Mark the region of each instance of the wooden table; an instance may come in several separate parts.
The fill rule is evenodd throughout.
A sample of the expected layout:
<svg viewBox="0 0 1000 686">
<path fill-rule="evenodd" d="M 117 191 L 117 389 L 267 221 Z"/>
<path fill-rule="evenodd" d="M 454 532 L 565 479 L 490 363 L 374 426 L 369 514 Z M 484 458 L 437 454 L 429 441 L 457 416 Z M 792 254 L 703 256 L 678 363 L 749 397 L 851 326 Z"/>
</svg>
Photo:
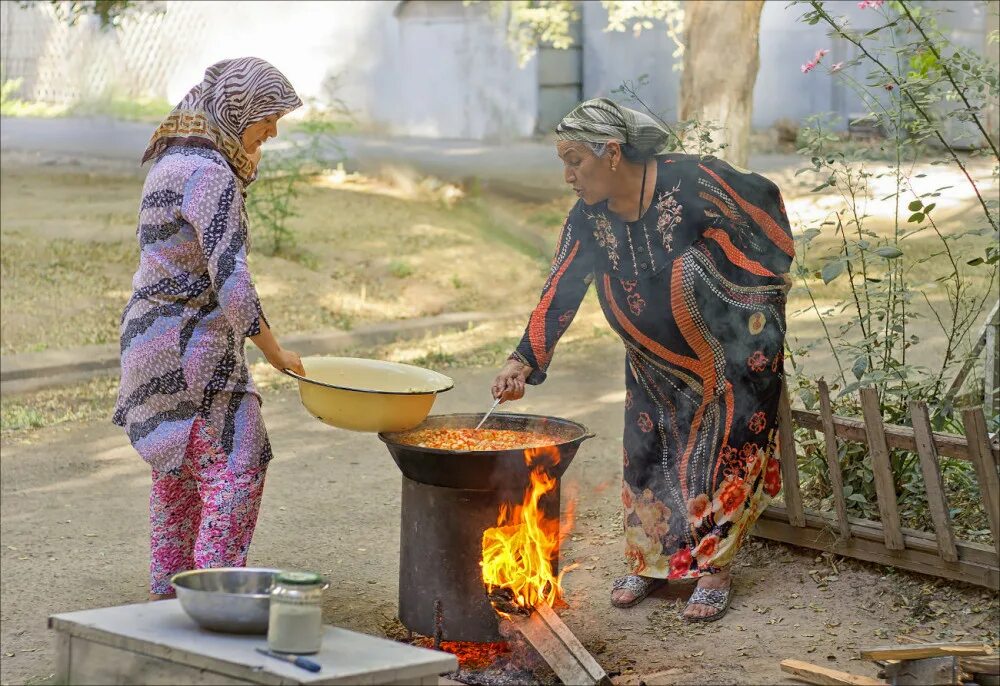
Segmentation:
<svg viewBox="0 0 1000 686">
<path fill-rule="evenodd" d="M 313 673 L 254 651 L 255 647 L 266 647 L 266 637 L 214 633 L 201 629 L 185 614 L 177 599 L 54 615 L 49 618 L 49 626 L 56 635 L 56 683 L 65 684 L 339 684 L 439 684 L 438 675 L 458 669 L 454 655 L 425 649 L 326 625 L 321 652 L 308 657 L 322 665 L 322 671 Z"/>
</svg>

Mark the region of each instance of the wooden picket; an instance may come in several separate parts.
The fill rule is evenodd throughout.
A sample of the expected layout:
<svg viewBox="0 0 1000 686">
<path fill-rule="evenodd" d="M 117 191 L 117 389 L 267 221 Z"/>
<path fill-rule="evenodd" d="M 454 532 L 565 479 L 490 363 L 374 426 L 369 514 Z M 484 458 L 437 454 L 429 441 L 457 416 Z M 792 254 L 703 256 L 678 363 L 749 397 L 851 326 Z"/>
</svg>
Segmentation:
<svg viewBox="0 0 1000 686">
<path fill-rule="evenodd" d="M 864 420 L 833 415 L 826 382 L 819 381 L 820 412 L 791 409 L 786 388 L 779 409 L 779 456 L 783 480 L 784 503 L 769 506 L 755 525 L 754 534 L 761 537 L 996 589 L 1000 584 L 1000 449 L 988 434 L 982 407 L 965 410 L 963 416 L 967 436 L 932 432 L 925 403 L 910 404 L 913 427 L 884 424 L 874 388 L 860 390 Z M 970 461 L 974 464 L 994 545 L 955 539 L 938 459 L 943 456 Z M 843 479 L 838 457 L 838 440 L 862 442 L 868 445 L 881 522 L 849 517 L 843 493 Z M 934 533 L 901 527 L 889 457 L 894 448 L 917 453 L 925 483 Z M 824 433 L 824 452 L 832 486 L 835 512 L 822 512 L 802 507 L 794 429 L 800 427 Z"/>
</svg>

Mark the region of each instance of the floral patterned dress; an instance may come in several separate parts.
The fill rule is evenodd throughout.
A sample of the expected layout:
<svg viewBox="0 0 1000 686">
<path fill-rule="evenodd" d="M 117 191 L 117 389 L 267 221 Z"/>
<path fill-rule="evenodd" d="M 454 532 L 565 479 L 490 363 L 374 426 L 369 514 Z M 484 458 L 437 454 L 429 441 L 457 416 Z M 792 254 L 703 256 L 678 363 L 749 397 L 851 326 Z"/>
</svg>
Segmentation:
<svg viewBox="0 0 1000 686">
<path fill-rule="evenodd" d="M 654 578 L 695 578 L 727 566 L 755 520 L 781 486 L 776 450 L 778 401 L 782 387 L 785 322 L 784 278 L 795 250 L 778 187 L 760 175 L 740 170 L 717 158 L 672 154 L 657 158 L 655 200 L 638 222 L 622 222 L 603 203 L 590 206 L 578 202 L 567 218 L 549 275 L 521 342 L 512 356 L 533 367 L 527 383 L 542 383 L 558 339 L 569 326 L 591 282 L 595 284 L 606 319 L 625 344 L 626 358 L 623 503 L 625 512 L 626 555 L 634 573 Z"/>
</svg>

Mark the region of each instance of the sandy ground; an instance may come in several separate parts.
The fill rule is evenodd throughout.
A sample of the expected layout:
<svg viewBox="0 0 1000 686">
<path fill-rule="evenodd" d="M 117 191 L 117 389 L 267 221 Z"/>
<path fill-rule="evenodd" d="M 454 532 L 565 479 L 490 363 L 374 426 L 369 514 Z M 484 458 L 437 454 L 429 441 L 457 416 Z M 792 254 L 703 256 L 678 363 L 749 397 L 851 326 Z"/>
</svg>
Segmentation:
<svg viewBox="0 0 1000 686">
<path fill-rule="evenodd" d="M 563 548 L 563 560 L 581 563 L 566 579 L 568 608 L 561 617 L 618 681 L 637 682 L 637 674 L 661 673 L 649 683 L 787 683 L 777 667 L 782 658 L 799 658 L 860 674 L 874 675 L 874 666 L 857 660 L 858 648 L 912 632 L 930 639 L 981 639 L 997 643 L 997 595 L 986 591 L 757 541 L 748 545 L 737 562 L 736 596 L 728 619 L 715 625 L 687 626 L 676 618 L 691 585 L 678 585 L 630 610 L 613 609 L 607 600 L 611 579 L 623 571 L 619 494 L 622 371 L 620 343 L 608 338 L 577 349 L 563 348 L 548 382 L 510 410 L 558 415 L 583 422 L 599 435 L 584 445 L 566 474 L 564 493 L 579 493 L 575 530 Z M 35 683 L 49 679 L 54 665 L 46 617 L 53 613 L 144 601 L 148 559 L 148 472 L 117 427 L 98 421 L 40 429 L 25 440 L 3 442 L 0 463 L 2 534 L 0 592 L 0 683 Z M 324 606 L 325 621 L 376 635 L 394 628 L 397 590 L 400 474 L 376 436 L 340 431 L 307 416 L 293 391 L 278 389 L 266 394 L 265 414 L 275 451 L 250 560 L 251 565 L 295 566 L 317 570 L 333 579 Z M 485 406 L 493 369 L 452 369 L 457 388 L 438 399 L 434 412 L 476 411 Z"/>
</svg>

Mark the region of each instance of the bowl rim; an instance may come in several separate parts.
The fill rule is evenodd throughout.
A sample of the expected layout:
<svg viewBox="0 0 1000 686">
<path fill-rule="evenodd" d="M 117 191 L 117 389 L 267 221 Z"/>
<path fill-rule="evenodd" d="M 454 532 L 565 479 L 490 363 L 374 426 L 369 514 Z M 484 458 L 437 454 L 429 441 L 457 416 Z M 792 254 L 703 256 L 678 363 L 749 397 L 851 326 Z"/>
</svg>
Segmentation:
<svg viewBox="0 0 1000 686">
<path fill-rule="evenodd" d="M 455 383 L 452 378 L 433 370 L 403 363 L 381 360 L 370 360 L 366 358 L 361 358 L 330 356 L 335 359 L 373 361 L 430 372 L 447 380 L 447 385 L 440 388 L 411 391 L 389 391 L 360 388 L 323 382 L 300 375 L 287 368 L 282 369 L 281 372 L 299 381 L 323 387 L 354 392 L 384 395 L 404 396 L 425 395 L 431 395 L 445 392 L 454 388 Z"/>
<path fill-rule="evenodd" d="M 411 429 L 389 432 L 378 432 L 378 438 L 388 446 L 400 447 L 417 450 L 424 453 L 446 456 L 462 455 L 511 454 L 522 455 L 527 448 L 515 448 L 503 450 L 485 451 L 449 450 L 437 448 L 426 448 L 393 440 L 390 434 L 402 434 L 419 429 L 419 425 Z M 490 418 L 502 417 L 552 420 L 566 424 L 582 430 L 582 435 L 558 442 L 545 447 L 558 448 L 576 442 L 582 443 L 587 440 L 595 438 L 596 434 L 580 422 L 560 417 L 525 413 L 503 412 L 495 412 Z M 436 418 L 449 419 L 459 417 L 477 417 L 480 413 L 460 412 L 462 413 L 448 413 L 436 415 L 429 415 L 421 422 Z"/>
<path fill-rule="evenodd" d="M 225 591 L 218 591 L 203 589 L 196 589 L 183 586 L 177 586 L 176 580 L 200 575 L 213 572 L 226 571 L 257 572 L 267 572 L 275 576 L 286 569 L 272 568 L 227 567 L 221 568 L 209 568 L 186 570 L 173 575 L 170 579 L 170 584 L 176 590 L 181 589 L 185 592 L 198 593 L 211 593 L 218 596 L 242 598 L 261 599 L 269 598 L 271 593 L 237 593 Z"/>
</svg>

